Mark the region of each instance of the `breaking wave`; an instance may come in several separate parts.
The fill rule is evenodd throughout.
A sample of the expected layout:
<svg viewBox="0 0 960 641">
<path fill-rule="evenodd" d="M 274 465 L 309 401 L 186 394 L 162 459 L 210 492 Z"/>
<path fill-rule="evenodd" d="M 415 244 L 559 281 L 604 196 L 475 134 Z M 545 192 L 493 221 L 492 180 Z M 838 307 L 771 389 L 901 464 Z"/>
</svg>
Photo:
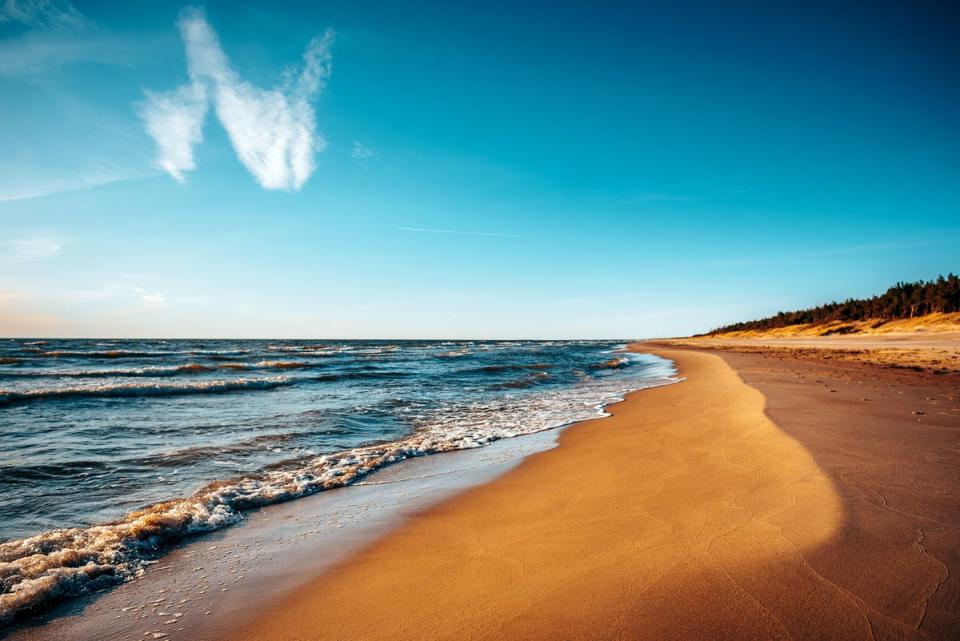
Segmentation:
<svg viewBox="0 0 960 641">
<path fill-rule="evenodd" d="M 268 361 L 265 360 L 253 363 L 224 363 L 216 365 L 206 365 L 198 363 L 191 363 L 180 365 L 131 368 L 66 370 L 13 370 L 6 372 L 0 372 L 0 377 L 17 378 L 99 378 L 132 377 L 171 377 L 183 374 L 203 374 L 218 371 L 288 370 L 306 368 L 316 368 L 319 364 L 300 361 Z M 4 364 L 1 358 L 0 364 Z"/>
<path fill-rule="evenodd" d="M 58 350 L 48 351 L 39 350 L 32 353 L 38 357 L 56 358 L 98 358 L 108 359 L 131 358 L 157 358 L 175 355 L 177 352 L 163 351 L 138 351 L 119 349 L 115 350 L 89 351 Z"/>
<path fill-rule="evenodd" d="M 366 446 L 306 459 L 295 469 L 277 470 L 209 484 L 190 497 L 157 503 L 114 522 L 90 527 L 63 529 L 0 544 L 0 626 L 20 613 L 34 610 L 52 601 L 105 587 L 141 573 L 145 564 L 171 544 L 187 536 L 219 529 L 239 521 L 245 510 L 302 497 L 317 492 L 354 483 L 377 469 L 414 457 L 479 447 L 498 441 L 604 415 L 605 404 L 621 400 L 629 389 L 601 394 L 601 401 L 595 403 L 600 388 L 582 390 L 580 398 L 564 398 L 564 393 L 546 394 L 527 405 L 494 405 L 474 409 L 471 426 L 463 423 L 462 409 L 450 407 L 434 413 L 431 424 L 419 428 L 407 438 L 391 443 Z M 637 387 L 652 387 L 674 382 L 670 377 L 646 380 Z"/>
<path fill-rule="evenodd" d="M 121 383 L 93 386 L 70 386 L 34 389 L 23 391 L 0 389 L 0 405 L 18 402 L 35 401 L 71 397 L 115 397 L 202 394 L 255 389 L 267 389 L 290 383 L 289 379 L 281 376 L 267 378 L 220 380 L 185 383 Z"/>
<path fill-rule="evenodd" d="M 222 528 L 241 519 L 245 510 L 357 482 L 375 470 L 408 458 L 474 447 L 603 415 L 603 406 L 631 390 L 672 382 L 673 369 L 662 361 L 623 354 L 613 342 L 324 341 L 92 341 L 51 339 L 48 344 L 9 341 L 0 348 L 0 431 L 18 457 L 0 466 L 0 499 L 11 518 L 0 520 L 0 571 L 0 625 L 54 601 L 121 582 L 136 575 L 170 545 L 188 536 Z M 138 399 L 196 394 L 161 413 Z M 259 392 L 288 385 L 281 396 Z M 97 404 L 85 398 L 128 399 Z M 150 505 L 124 515 L 127 505 Z M 56 448 L 65 437 L 76 447 Z"/>
<path fill-rule="evenodd" d="M 629 365 L 630 361 L 627 357 L 620 356 L 622 357 L 615 357 L 601 363 L 590 365 L 588 367 L 593 370 L 614 369 L 619 369 Z"/>
</svg>

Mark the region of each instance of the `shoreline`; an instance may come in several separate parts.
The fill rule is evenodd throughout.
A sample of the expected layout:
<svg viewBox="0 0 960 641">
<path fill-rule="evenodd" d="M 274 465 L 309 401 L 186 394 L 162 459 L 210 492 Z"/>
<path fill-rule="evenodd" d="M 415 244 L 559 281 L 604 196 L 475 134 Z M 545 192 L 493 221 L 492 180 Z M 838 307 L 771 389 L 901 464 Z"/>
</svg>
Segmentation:
<svg viewBox="0 0 960 641">
<path fill-rule="evenodd" d="M 629 346 L 674 360 L 681 383 L 639 390 L 607 408 L 611 415 L 532 435 L 558 442 L 516 450 L 530 435 L 421 461 L 427 465 L 449 460 L 451 473 L 425 494 L 411 485 L 404 500 L 390 483 L 353 486 L 404 508 L 366 530 L 350 530 L 351 520 L 369 518 L 373 504 L 340 489 L 254 512 L 249 523 L 195 540 L 149 569 L 148 575 L 44 623 L 1 632 L 17 640 L 162 638 L 219 641 L 276 641 L 292 639 L 619 638 L 802 638 L 949 639 L 960 630 L 960 584 L 953 568 L 960 564 L 960 489 L 955 442 L 960 430 L 960 378 L 821 357 L 808 351 L 712 349 L 663 341 Z M 330 513 L 325 501 L 353 511 L 323 544 L 315 540 L 317 523 Z M 204 586 L 212 608 L 195 601 L 180 607 L 191 611 L 178 622 L 167 596 Z M 199 565 L 203 582 L 193 585 L 186 574 Z M 459 462 L 479 455 L 478 467 L 465 471 Z M 318 550 L 336 552 L 320 562 Z"/>
<path fill-rule="evenodd" d="M 249 614 L 248 608 L 237 604 L 238 593 L 255 600 L 287 594 L 310 576 L 318 574 L 399 525 L 413 514 L 479 484 L 491 481 L 530 455 L 553 447 L 562 431 L 580 422 L 605 419 L 609 408 L 637 389 L 621 390 L 593 407 L 598 416 L 515 436 L 499 438 L 481 447 L 460 449 L 411 458 L 375 470 L 359 482 L 250 510 L 244 519 L 232 526 L 186 537 L 143 566 L 143 574 L 122 583 L 69 598 L 0 629 L 0 638 L 14 640 L 38 640 L 69 638 L 118 639 L 140 634 L 188 638 L 215 636 L 232 625 L 223 623 Z M 644 385 L 657 386 L 676 383 L 672 374 L 662 380 L 643 380 Z M 200 582 L 191 586 L 193 571 L 200 571 Z M 234 557 L 225 563 L 224 554 Z M 151 617 L 160 618 L 158 627 Z"/>
<path fill-rule="evenodd" d="M 240 524 L 190 538 L 173 547 L 147 566 L 143 575 L 113 587 L 68 599 L 30 618 L 0 630 L 0 639 L 7 641 L 59 641 L 63 639 L 97 639 L 101 641 L 168 635 L 161 638 L 198 640 L 214 638 L 234 628 L 234 622 L 250 614 L 250 602 L 281 597 L 401 524 L 408 516 L 481 483 L 489 482 L 533 453 L 552 448 L 563 427 L 494 442 L 488 446 L 411 459 L 375 472 L 363 482 L 252 510 Z"/>
<path fill-rule="evenodd" d="M 422 513 L 282 601 L 273 604 L 231 637 L 253 641 L 335 637 L 339 639 L 558 638 L 675 637 L 682 627 L 687 638 L 721 636 L 753 621 L 753 632 L 766 638 L 785 638 L 785 613 L 773 614 L 741 587 L 757 574 L 734 576 L 763 562 L 803 567 L 799 550 L 829 539 L 842 525 L 840 498 L 803 448 L 769 421 L 763 412 L 765 400 L 717 356 L 676 350 L 644 349 L 674 361 L 686 382 L 633 394 L 612 409 L 609 419 L 579 423 L 562 433 L 557 448 L 530 457 L 512 471 Z M 714 619 L 697 615 L 707 595 L 725 615 Z M 699 411 L 703 402 L 712 408 L 710 417 Z M 775 582 L 767 588 L 780 593 L 786 587 Z M 755 487 L 758 472 L 770 481 Z M 792 539 L 776 533 L 791 527 Z M 691 594 L 684 585 L 704 587 Z"/>
<path fill-rule="evenodd" d="M 957 461 L 949 441 L 956 433 L 956 404 L 928 420 L 938 441 L 907 443 L 920 414 L 906 413 L 901 406 L 923 402 L 923 395 L 947 382 L 941 377 L 918 382 L 913 371 L 890 371 L 863 364 L 853 374 L 826 360 L 805 365 L 779 355 L 731 354 L 647 344 L 631 346 L 675 360 L 684 383 L 636 392 L 612 409 L 610 418 L 576 424 L 562 434 L 557 448 L 528 457 L 508 473 L 423 511 L 291 595 L 269 605 L 226 638 L 259 641 L 311 638 L 363 639 L 716 638 L 783 639 L 810 638 L 951 638 L 960 627 L 956 583 L 947 569 L 959 561 L 956 535 L 960 517 L 952 502 L 960 481 L 941 473 Z M 879 425 L 885 430 L 868 443 L 876 460 L 859 470 L 871 480 L 867 489 L 846 466 L 864 452 L 855 447 Z M 875 398 L 866 414 L 846 396 L 866 384 Z M 897 485 L 904 460 L 919 466 L 918 487 Z M 940 501 L 923 500 L 933 482 Z M 901 449 L 886 450 L 891 433 Z M 816 394 L 820 405 L 803 404 Z"/>
</svg>

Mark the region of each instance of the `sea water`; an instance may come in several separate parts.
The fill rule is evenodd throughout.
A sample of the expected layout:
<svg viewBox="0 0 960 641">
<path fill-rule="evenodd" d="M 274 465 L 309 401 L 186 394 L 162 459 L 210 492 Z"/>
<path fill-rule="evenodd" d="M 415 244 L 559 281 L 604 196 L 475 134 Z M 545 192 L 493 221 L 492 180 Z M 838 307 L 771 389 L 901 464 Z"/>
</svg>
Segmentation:
<svg viewBox="0 0 960 641">
<path fill-rule="evenodd" d="M 0 342 L 0 625 L 22 610 L 130 578 L 166 547 L 185 536 L 222 528 L 240 520 L 245 510 L 351 484 L 377 469 L 414 457 L 470 448 L 603 415 L 603 407 L 633 390 L 672 382 L 673 364 L 654 356 L 624 352 L 622 343 L 607 341 L 360 341 L 172 340 L 8 340 Z"/>
</svg>

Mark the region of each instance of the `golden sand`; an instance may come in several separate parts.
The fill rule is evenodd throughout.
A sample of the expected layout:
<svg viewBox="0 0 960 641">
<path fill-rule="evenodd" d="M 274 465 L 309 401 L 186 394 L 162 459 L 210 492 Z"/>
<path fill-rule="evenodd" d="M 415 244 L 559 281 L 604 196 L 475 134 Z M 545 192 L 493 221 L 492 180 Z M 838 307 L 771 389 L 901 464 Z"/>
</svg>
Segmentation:
<svg viewBox="0 0 960 641">
<path fill-rule="evenodd" d="M 960 329 L 953 330 L 943 329 L 953 326 L 948 323 L 938 331 L 920 329 L 885 332 L 823 335 L 785 334 L 765 333 L 745 332 L 664 340 L 659 344 L 681 347 L 757 353 L 778 353 L 782 355 L 865 363 L 895 368 L 911 368 L 941 374 L 960 372 Z"/>
<path fill-rule="evenodd" d="M 902 334 L 960 332 L 960 313 L 935 313 L 912 318 L 890 320 L 876 319 L 869 319 L 858 321 L 835 321 L 817 324 L 799 324 L 764 330 L 744 330 L 725 332 L 713 335 L 714 338 L 742 338 L 761 339 L 795 337 L 809 337 L 854 334 L 870 336 Z"/>
<path fill-rule="evenodd" d="M 232 637 L 252 641 L 291 639 L 709 639 L 732 638 L 785 639 L 828 635 L 838 639 L 871 638 L 871 623 L 858 604 L 808 562 L 805 555 L 836 535 L 845 520 L 841 500 L 832 483 L 805 448 L 766 418 L 763 395 L 747 385 L 719 356 L 660 348 L 659 354 L 675 360 L 686 382 L 639 392 L 612 408 L 613 417 L 579 424 L 564 432 L 556 449 L 536 455 L 499 479 L 424 512 L 361 553 L 265 611 Z"/>
</svg>

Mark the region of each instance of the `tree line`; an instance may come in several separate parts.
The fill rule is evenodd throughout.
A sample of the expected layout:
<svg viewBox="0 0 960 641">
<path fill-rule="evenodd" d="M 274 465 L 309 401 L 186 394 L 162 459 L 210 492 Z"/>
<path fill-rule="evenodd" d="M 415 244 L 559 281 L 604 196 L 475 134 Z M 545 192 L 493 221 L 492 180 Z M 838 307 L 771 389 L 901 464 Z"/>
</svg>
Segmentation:
<svg viewBox="0 0 960 641">
<path fill-rule="evenodd" d="M 932 313 L 960 312 L 960 277 L 951 273 L 931 281 L 899 282 L 884 293 L 868 299 L 848 299 L 842 302 L 833 302 L 809 309 L 787 312 L 781 312 L 774 316 L 757 320 L 737 323 L 711 330 L 709 334 L 748 330 L 765 330 L 800 324 L 822 324 L 835 321 L 889 320 L 911 318 Z"/>
</svg>

